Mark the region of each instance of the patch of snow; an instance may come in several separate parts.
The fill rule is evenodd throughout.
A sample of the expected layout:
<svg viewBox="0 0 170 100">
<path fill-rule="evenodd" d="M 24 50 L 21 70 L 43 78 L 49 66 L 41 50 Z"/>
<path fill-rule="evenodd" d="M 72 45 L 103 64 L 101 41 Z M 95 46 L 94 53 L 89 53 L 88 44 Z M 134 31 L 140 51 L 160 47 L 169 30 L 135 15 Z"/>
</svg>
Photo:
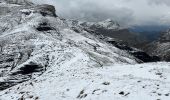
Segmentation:
<svg viewBox="0 0 170 100">
<path fill-rule="evenodd" d="M 41 76 L 27 82 L 23 83 L 11 88 L 4 91 L 0 93 L 1 100 L 16 100 L 20 98 L 24 98 L 29 100 L 33 100 L 36 98 L 43 100 L 48 100 L 46 99 L 55 100 L 76 100 L 80 99 L 87 100 L 111 100 L 109 99 L 116 100 L 155 100 L 157 99 L 166 100 L 170 99 L 169 92 L 170 84 L 170 78 L 166 77 L 170 75 L 170 63 L 165 62 L 155 63 L 140 64 L 130 65 L 122 65 L 106 66 L 99 68 L 90 68 L 84 65 L 80 66 L 75 66 L 78 62 L 84 55 L 76 55 L 73 59 L 59 67 L 53 67 L 53 69 L 50 69 L 45 73 Z"/>
</svg>

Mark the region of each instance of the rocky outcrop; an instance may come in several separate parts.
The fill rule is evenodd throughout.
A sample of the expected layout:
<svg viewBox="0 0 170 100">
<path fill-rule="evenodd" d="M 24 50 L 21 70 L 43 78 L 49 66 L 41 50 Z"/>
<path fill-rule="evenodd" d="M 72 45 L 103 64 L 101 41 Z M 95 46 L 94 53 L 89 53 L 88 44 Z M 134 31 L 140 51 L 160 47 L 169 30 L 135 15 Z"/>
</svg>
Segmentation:
<svg viewBox="0 0 170 100">
<path fill-rule="evenodd" d="M 39 13 L 43 16 L 50 16 L 57 17 L 55 7 L 51 5 L 43 4 L 45 5 L 39 5 L 32 8 L 30 9 L 35 9 L 34 13 L 35 11 L 35 13 Z"/>
<path fill-rule="evenodd" d="M 0 57 L 1 55 L 0 62 L 0 76 L 1 78 L 6 77 L 5 81 L 0 81 L 0 90 L 3 90 L 10 87 L 20 83 L 28 80 L 32 78 L 32 75 L 37 76 L 41 74 L 45 71 L 47 60 L 48 62 L 48 57 L 43 58 L 46 59 L 43 65 L 42 66 L 42 62 L 34 62 L 28 60 L 32 57 L 33 50 L 34 51 L 35 50 L 35 46 L 34 44 L 30 44 L 30 39 L 36 39 L 38 35 L 31 33 L 33 32 L 26 31 L 28 27 L 28 31 L 30 27 L 26 25 L 27 21 L 28 23 L 29 21 L 31 25 L 35 23 L 36 24 L 33 19 L 35 19 L 39 17 L 43 18 L 48 17 L 57 17 L 55 13 L 55 9 L 54 6 L 48 5 L 36 5 L 25 3 L 23 3 L 27 1 L 17 1 L 13 0 L 15 1 L 5 1 L 5 2 L 9 4 L 5 4 L 2 0 L 1 2 L 3 2 L 0 6 L 0 8 L 4 8 L 0 10 Z M 51 28 L 52 26 L 38 22 L 37 26 L 34 28 L 38 31 L 49 31 L 47 28 Z M 34 29 L 30 29 L 30 31 L 32 30 Z M 16 67 L 21 66 L 18 68 Z M 19 4 L 20 6 L 17 5 Z M 25 26 L 24 27 L 24 22 Z M 16 30 L 19 29 L 18 31 Z"/>
</svg>

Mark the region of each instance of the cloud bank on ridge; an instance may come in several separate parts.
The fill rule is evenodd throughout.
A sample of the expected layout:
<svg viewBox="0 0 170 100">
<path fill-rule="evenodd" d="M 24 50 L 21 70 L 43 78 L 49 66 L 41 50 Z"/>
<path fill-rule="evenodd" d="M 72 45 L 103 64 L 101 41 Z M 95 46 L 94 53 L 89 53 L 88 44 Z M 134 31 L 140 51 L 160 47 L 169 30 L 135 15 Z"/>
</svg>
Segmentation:
<svg viewBox="0 0 170 100">
<path fill-rule="evenodd" d="M 170 1 L 168 0 L 35 0 L 33 2 L 42 4 L 45 3 L 54 5 L 56 8 L 57 14 L 65 18 L 73 19 L 77 19 L 87 21 L 99 21 L 104 20 L 109 18 L 115 20 L 121 24 L 122 25 L 157 25 L 155 24 L 164 25 L 170 25 Z"/>
</svg>

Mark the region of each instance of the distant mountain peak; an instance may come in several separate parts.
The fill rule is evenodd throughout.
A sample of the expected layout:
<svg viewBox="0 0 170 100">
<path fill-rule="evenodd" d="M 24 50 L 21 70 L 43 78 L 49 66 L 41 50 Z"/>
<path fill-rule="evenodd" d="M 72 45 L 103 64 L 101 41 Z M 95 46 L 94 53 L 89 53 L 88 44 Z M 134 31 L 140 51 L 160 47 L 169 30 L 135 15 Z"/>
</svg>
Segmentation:
<svg viewBox="0 0 170 100">
<path fill-rule="evenodd" d="M 121 27 L 118 23 L 111 19 L 105 19 L 107 20 L 96 22 L 80 22 L 79 24 L 85 27 L 92 27 L 90 28 L 94 27 L 93 28 L 103 29 L 112 30 L 116 30 L 121 29 Z"/>
<path fill-rule="evenodd" d="M 119 25 L 117 22 L 111 19 L 107 19 L 103 21 L 100 22 L 110 23 L 113 23 Z"/>
<path fill-rule="evenodd" d="M 120 28 L 120 25 L 116 22 L 111 19 L 108 19 L 97 23 L 96 24 L 104 28 L 112 29 L 116 29 Z"/>
</svg>

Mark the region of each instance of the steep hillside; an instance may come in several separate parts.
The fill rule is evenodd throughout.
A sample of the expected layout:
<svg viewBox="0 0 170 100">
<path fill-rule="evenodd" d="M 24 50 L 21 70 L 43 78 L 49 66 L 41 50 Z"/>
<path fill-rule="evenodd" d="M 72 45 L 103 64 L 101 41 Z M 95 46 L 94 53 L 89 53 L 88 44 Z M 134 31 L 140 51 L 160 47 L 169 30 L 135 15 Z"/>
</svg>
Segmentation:
<svg viewBox="0 0 170 100">
<path fill-rule="evenodd" d="M 90 33 L 100 35 L 106 36 L 111 38 L 115 38 L 123 41 L 121 42 L 123 43 L 130 46 L 137 46 L 137 45 L 142 43 L 145 42 L 145 38 L 141 36 L 140 35 L 140 34 L 132 32 L 130 32 L 130 30 L 126 28 L 121 27 L 118 23 L 110 19 L 107 19 L 107 20 L 99 22 L 78 22 L 77 24 L 81 25 L 84 29 L 85 30 L 89 32 Z"/>
<path fill-rule="evenodd" d="M 160 100 L 166 100 L 170 99 L 170 80 L 168 76 L 170 75 L 170 64 L 165 62 L 159 63 L 137 64 L 140 63 L 145 62 L 146 59 L 140 59 L 145 56 L 140 54 L 142 51 L 127 46 L 116 41 L 112 38 L 103 38 L 86 30 L 85 26 L 78 24 L 74 24 L 80 21 L 73 21 L 64 19 L 57 16 L 55 12 L 55 8 L 51 5 L 38 5 L 25 3 L 25 0 L 14 2 L 16 0 L 11 0 L 11 2 L 7 2 L 1 1 L 0 6 L 3 10 L 0 9 L 0 100 L 74 100 L 82 99 L 87 100 L 110 100 L 111 97 L 114 100 Z M 116 28 L 117 26 L 110 24 L 102 23 L 103 27 L 112 28 Z M 139 51 L 139 55 L 135 53 Z M 149 56 L 145 55 L 150 60 Z"/>
<path fill-rule="evenodd" d="M 84 31 L 88 32 L 93 35 L 108 43 L 113 45 L 113 46 L 118 48 L 127 52 L 138 59 L 142 61 L 142 62 L 139 63 L 147 62 L 151 62 L 160 61 L 160 58 L 156 56 L 151 56 L 145 52 L 139 49 L 133 48 L 135 47 L 131 47 L 127 44 L 129 43 L 134 46 L 136 47 L 143 48 L 141 47 L 140 47 L 143 40 L 140 41 L 139 39 L 137 40 L 133 38 L 128 40 L 125 40 L 129 37 L 127 36 L 131 37 L 133 35 L 125 32 L 125 33 L 122 34 L 120 31 L 125 29 L 121 27 L 120 28 L 119 24 L 118 24 L 113 21 L 109 19 L 105 20 L 107 21 L 97 22 L 96 23 L 90 22 L 83 22 L 76 20 L 66 20 L 66 21 L 71 28 L 72 29 L 76 32 L 80 33 L 79 27 L 80 28 L 84 30 Z M 103 31 L 101 30 L 106 30 L 108 31 Z M 135 36 L 136 38 L 140 36 Z M 130 43 L 130 41 L 132 42 L 133 40 L 133 43 Z M 89 27 L 93 27 L 92 29 Z M 128 43 L 126 42 L 124 41 L 128 41 Z M 100 30 L 97 29 L 101 28 L 100 29 Z M 126 29 L 127 31 L 129 30 L 127 29 Z M 126 39 L 122 39 L 125 38 L 127 38 Z M 112 32 L 114 31 L 115 33 Z M 141 42 L 136 42 L 139 41 Z M 113 38 L 114 37 L 116 38 Z"/>
<path fill-rule="evenodd" d="M 106 42 L 87 32 L 82 28 L 77 26 L 71 25 L 67 21 L 63 19 L 58 17 L 55 13 L 55 8 L 50 5 L 26 5 L 11 4 L 1 3 L 0 6 L 7 7 L 10 11 L 3 14 L 0 18 L 0 57 L 1 55 L 0 61 L 1 81 L 0 90 L 3 90 L 12 86 L 16 85 L 20 83 L 37 77 L 45 72 L 49 69 L 62 67 L 69 66 L 77 67 L 78 66 L 85 66 L 90 68 L 93 67 L 102 67 L 108 65 L 118 64 L 125 63 L 134 64 L 138 62 L 143 62 L 130 54 L 124 50 L 120 50 L 120 49 Z M 78 31 L 73 30 L 74 26 Z"/>
<path fill-rule="evenodd" d="M 162 33 L 158 41 L 154 41 L 153 43 L 149 44 L 144 48 L 146 51 L 147 52 L 150 54 L 158 56 L 163 60 L 168 61 L 170 61 L 170 30 L 166 30 L 168 31 Z"/>
</svg>

